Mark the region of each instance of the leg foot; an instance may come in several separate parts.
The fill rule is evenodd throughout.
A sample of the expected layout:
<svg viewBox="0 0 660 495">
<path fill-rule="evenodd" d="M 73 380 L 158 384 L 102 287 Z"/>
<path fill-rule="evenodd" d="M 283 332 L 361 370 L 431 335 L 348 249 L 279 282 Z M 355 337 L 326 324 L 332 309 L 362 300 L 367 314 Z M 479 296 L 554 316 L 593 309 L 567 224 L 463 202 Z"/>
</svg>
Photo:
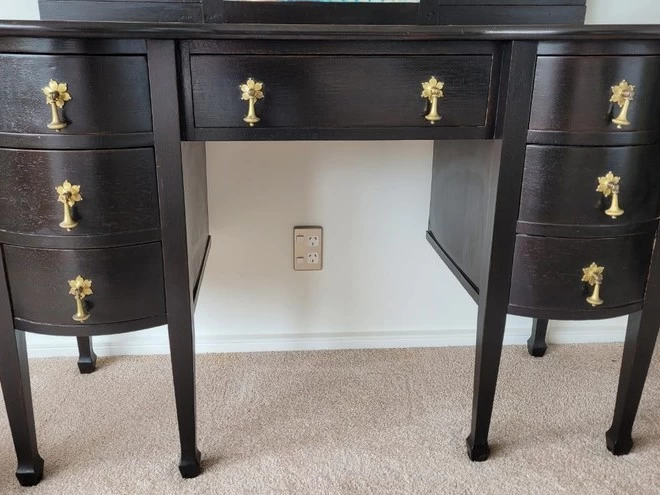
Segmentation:
<svg viewBox="0 0 660 495">
<path fill-rule="evenodd" d="M 629 454 L 631 450 L 633 445 L 633 441 L 631 436 L 623 437 L 619 436 L 618 439 L 616 435 L 611 429 L 606 432 L 606 442 L 607 448 L 613 455 L 620 456 Z"/>
<path fill-rule="evenodd" d="M 479 444 L 475 444 L 471 436 L 468 436 L 466 440 L 467 448 L 467 453 L 470 460 L 476 462 L 483 462 L 487 460 L 489 456 L 490 452 L 490 448 L 488 443 Z"/>
<path fill-rule="evenodd" d="M 543 357 L 547 349 L 546 339 L 546 335 L 548 323 L 548 320 L 538 319 L 534 319 L 531 336 L 527 342 L 527 346 L 529 354 L 535 357 Z"/>
<path fill-rule="evenodd" d="M 188 479 L 197 477 L 202 472 L 201 463 L 201 453 L 198 449 L 196 452 L 196 456 L 188 458 L 182 457 L 181 461 L 179 465 L 179 469 L 182 477 Z"/>
<path fill-rule="evenodd" d="M 627 455 L 633 446 L 632 431 L 656 341 L 660 324 L 660 312 L 657 304 L 649 304 L 645 309 L 629 316 L 628 321 L 614 414 L 611 427 L 606 434 L 607 448 L 615 455 Z M 649 290 L 654 289 L 650 300 L 657 301 L 657 297 L 660 293 L 657 278 L 652 285 L 649 281 Z"/>
<path fill-rule="evenodd" d="M 97 356 L 93 350 L 92 337 L 78 337 L 77 340 L 79 352 L 78 366 L 81 374 L 92 374 L 96 369 Z"/>
<path fill-rule="evenodd" d="M 44 461 L 39 455 L 33 460 L 31 465 L 19 465 L 16 474 L 16 476 L 21 486 L 26 487 L 36 486 L 43 478 L 44 465 Z"/>
</svg>

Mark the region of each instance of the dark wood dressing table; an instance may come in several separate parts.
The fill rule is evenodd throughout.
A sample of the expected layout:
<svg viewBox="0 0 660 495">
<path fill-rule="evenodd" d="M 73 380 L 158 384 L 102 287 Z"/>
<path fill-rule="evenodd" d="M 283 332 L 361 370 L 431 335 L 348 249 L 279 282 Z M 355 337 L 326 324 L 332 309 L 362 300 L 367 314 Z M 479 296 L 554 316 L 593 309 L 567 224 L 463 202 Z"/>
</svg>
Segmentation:
<svg viewBox="0 0 660 495">
<path fill-rule="evenodd" d="M 630 452 L 632 428 L 660 324 L 660 250 L 654 248 L 660 211 L 660 92 L 660 27 L 594 27 L 590 28 L 389 26 L 197 25 L 34 22 L 0 23 L 0 159 L 3 172 L 0 194 L 5 208 L 0 223 L 4 283 L 0 284 L 0 377 L 18 459 L 17 477 L 23 486 L 39 483 L 45 467 L 37 448 L 24 332 L 79 336 L 81 371 L 93 372 L 95 359 L 90 337 L 168 324 L 181 444 L 181 475 L 194 478 L 201 470 L 195 419 L 194 310 L 209 249 L 205 146 L 206 140 L 423 139 L 435 141 L 431 206 L 427 239 L 479 306 L 472 428 L 467 441 L 470 459 L 482 461 L 489 457 L 488 436 L 507 312 L 536 318 L 529 351 L 542 355 L 547 319 L 598 319 L 630 314 L 613 424 L 607 434 L 607 447 L 616 455 Z"/>
</svg>

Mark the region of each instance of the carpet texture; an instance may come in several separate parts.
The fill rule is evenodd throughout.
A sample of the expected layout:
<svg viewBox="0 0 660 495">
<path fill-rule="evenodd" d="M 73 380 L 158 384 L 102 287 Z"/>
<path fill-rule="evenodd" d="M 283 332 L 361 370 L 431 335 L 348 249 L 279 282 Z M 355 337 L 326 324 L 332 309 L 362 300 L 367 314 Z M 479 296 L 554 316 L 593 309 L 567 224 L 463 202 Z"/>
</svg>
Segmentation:
<svg viewBox="0 0 660 495">
<path fill-rule="evenodd" d="M 486 463 L 470 463 L 465 455 L 464 440 L 469 428 L 474 349 L 460 348 L 203 355 L 198 357 L 199 444 L 203 453 L 205 473 L 194 480 L 181 480 L 177 472 L 178 444 L 170 366 L 168 356 L 101 358 L 96 374 L 78 375 L 75 359 L 39 359 L 30 361 L 40 450 L 46 462 L 45 478 L 37 488 L 21 489 L 14 477 L 15 459 L 4 408 L 0 414 L 0 494 L 61 495 L 92 494 L 420 494 L 660 494 L 660 360 L 653 363 L 634 432 L 635 446 L 629 456 L 614 457 L 606 450 L 604 434 L 611 422 L 622 349 L 621 345 L 551 346 L 545 358 L 532 359 L 523 347 L 505 347 L 490 437 L 492 456 Z"/>
</svg>

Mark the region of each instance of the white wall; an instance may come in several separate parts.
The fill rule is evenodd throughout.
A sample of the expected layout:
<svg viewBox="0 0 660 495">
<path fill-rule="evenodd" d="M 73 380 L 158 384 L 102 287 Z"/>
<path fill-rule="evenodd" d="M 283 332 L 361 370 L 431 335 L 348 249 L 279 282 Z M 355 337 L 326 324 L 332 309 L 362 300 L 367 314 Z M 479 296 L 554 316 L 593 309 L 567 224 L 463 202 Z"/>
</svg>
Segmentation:
<svg viewBox="0 0 660 495">
<path fill-rule="evenodd" d="M 428 214 L 432 147 L 430 142 L 297 142 L 293 143 L 211 143 L 207 144 L 211 223 L 213 246 L 196 315 L 197 345 L 199 352 L 392 346 L 469 345 L 474 342 L 477 308 L 424 240 Z M 321 224 L 325 230 L 325 264 L 323 272 L 297 273 L 291 269 L 291 228 L 298 224 Z M 588 1 L 588 23 L 660 23 L 660 8 L 655 0 L 629 0 L 623 10 L 608 0 Z M 598 322 L 552 322 L 549 335 L 550 342 L 585 342 L 622 340 L 625 322 L 623 318 Z M 96 339 L 99 354 L 146 353 L 168 352 L 166 332 L 163 328 Z M 31 355 L 75 355 L 75 339 L 29 335 Z M 2 17 L 30 19 L 38 17 L 37 0 L 19 2 L 3 0 Z M 509 317 L 506 342 L 523 343 L 528 336 L 531 320 Z"/>
</svg>

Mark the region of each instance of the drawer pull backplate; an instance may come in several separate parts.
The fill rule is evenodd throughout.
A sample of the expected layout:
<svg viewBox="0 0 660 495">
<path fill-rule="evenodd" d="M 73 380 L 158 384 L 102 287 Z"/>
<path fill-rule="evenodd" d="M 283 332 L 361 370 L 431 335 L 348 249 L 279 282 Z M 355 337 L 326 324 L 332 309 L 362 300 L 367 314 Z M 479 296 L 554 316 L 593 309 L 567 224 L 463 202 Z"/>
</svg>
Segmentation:
<svg viewBox="0 0 660 495">
<path fill-rule="evenodd" d="M 612 96 L 610 100 L 613 103 L 617 104 L 621 109 L 620 115 L 612 119 L 612 123 L 616 124 L 618 129 L 620 129 L 624 126 L 628 126 L 632 124 L 628 119 L 628 114 L 630 103 L 633 99 L 635 94 L 635 86 L 630 84 L 625 79 L 617 85 L 612 87 Z"/>
<path fill-rule="evenodd" d="M 593 291 L 591 295 L 586 298 L 586 301 L 594 307 L 601 305 L 605 302 L 600 297 L 600 287 L 603 281 L 603 277 L 604 267 L 598 266 L 596 263 L 592 262 L 590 266 L 582 269 L 583 273 L 582 281 L 587 283 L 591 286 L 593 286 Z"/>
<path fill-rule="evenodd" d="M 264 84 L 261 82 L 256 82 L 250 77 L 246 82 L 240 86 L 240 88 L 242 95 L 242 100 L 248 101 L 248 113 L 243 120 L 251 126 L 253 126 L 261 120 L 256 114 L 255 106 L 257 101 L 264 98 Z"/>
<path fill-rule="evenodd" d="M 598 177 L 598 182 L 597 191 L 603 194 L 604 197 L 612 197 L 610 209 L 609 207 L 604 213 L 612 218 L 616 218 L 623 215 L 624 211 L 619 207 L 620 177 L 614 175 L 610 170 L 604 177 Z"/>
<path fill-rule="evenodd" d="M 421 97 L 429 100 L 431 107 L 429 112 L 424 118 L 432 123 L 433 123 L 442 119 L 438 112 L 438 100 L 444 97 L 443 87 L 444 89 L 444 82 L 439 81 L 434 76 L 428 81 L 422 83 L 423 90 Z"/>
<path fill-rule="evenodd" d="M 50 79 L 48 86 L 44 87 L 42 90 L 46 97 L 46 102 L 51 108 L 51 122 L 46 126 L 50 129 L 58 131 L 67 127 L 68 124 L 60 117 L 58 109 L 62 109 L 64 107 L 65 103 L 71 100 L 71 96 L 68 91 L 68 87 L 67 83 L 58 83 L 57 81 Z"/>
<path fill-rule="evenodd" d="M 75 204 L 83 199 L 80 193 L 81 189 L 81 185 L 73 185 L 67 180 L 65 180 L 62 185 L 57 186 L 56 191 L 58 194 L 58 201 L 64 204 L 64 217 L 62 222 L 60 222 L 59 226 L 65 229 L 70 230 L 76 227 L 79 223 L 72 219 L 72 208 Z"/>
<path fill-rule="evenodd" d="M 83 300 L 85 297 L 93 294 L 92 288 L 92 281 L 84 278 L 79 274 L 76 279 L 67 281 L 70 288 L 68 293 L 74 297 L 76 304 L 76 313 L 71 317 L 78 322 L 83 322 L 89 318 L 90 314 L 85 311 Z"/>
</svg>

